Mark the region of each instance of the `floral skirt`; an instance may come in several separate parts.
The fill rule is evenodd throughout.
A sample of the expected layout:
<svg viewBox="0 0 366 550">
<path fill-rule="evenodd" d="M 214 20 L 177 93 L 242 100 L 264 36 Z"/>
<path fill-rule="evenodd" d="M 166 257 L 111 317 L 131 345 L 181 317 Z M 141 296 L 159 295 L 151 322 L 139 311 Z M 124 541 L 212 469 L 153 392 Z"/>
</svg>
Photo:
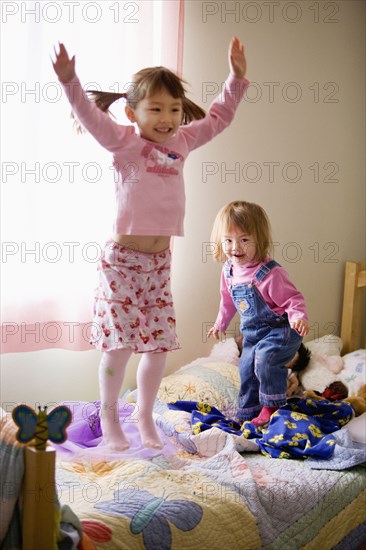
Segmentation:
<svg viewBox="0 0 366 550">
<path fill-rule="evenodd" d="M 99 276 L 99 284 L 96 290 L 94 305 L 94 316 L 91 335 L 91 343 L 98 349 L 102 351 L 109 351 L 115 349 L 128 348 L 138 353 L 171 351 L 180 347 L 177 338 L 175 328 L 175 315 L 170 285 L 171 253 L 169 249 L 156 253 L 144 253 L 124 247 L 113 241 L 108 241 L 104 249 L 98 266 Z"/>
</svg>

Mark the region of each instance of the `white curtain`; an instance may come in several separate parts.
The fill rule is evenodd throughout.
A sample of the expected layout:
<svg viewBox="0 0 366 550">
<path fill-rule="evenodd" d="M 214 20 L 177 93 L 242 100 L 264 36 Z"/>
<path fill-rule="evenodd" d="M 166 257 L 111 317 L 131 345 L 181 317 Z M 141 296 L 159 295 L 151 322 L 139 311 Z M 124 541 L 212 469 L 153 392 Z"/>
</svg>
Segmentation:
<svg viewBox="0 0 366 550">
<path fill-rule="evenodd" d="M 4 2 L 2 9 L 2 109 L 1 260 L 2 352 L 26 351 L 53 347 L 82 350 L 91 349 L 88 340 L 91 320 L 93 291 L 97 281 L 97 261 L 104 242 L 111 235 L 114 210 L 114 186 L 111 156 L 88 135 L 79 136 L 73 132 L 69 106 L 52 67 L 51 56 L 59 41 L 64 43 L 71 55 L 76 54 L 76 70 L 84 87 L 123 92 L 133 73 L 146 66 L 163 65 L 181 73 L 184 0 L 134 1 Z M 127 123 L 123 116 L 123 103 L 118 102 L 112 110 L 118 122 Z"/>
</svg>

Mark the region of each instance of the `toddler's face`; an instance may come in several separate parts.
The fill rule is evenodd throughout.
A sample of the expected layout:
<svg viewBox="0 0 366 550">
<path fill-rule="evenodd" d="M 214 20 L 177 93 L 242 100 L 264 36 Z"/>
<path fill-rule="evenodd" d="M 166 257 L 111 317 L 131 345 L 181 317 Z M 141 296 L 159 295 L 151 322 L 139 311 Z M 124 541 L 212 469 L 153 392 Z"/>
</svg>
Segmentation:
<svg viewBox="0 0 366 550">
<path fill-rule="evenodd" d="M 139 101 L 135 109 L 126 106 L 126 114 L 131 122 L 136 122 L 140 130 L 141 136 L 146 139 L 159 143 L 165 143 L 175 135 L 181 123 L 183 115 L 182 102 L 181 98 L 175 98 L 169 94 L 166 90 L 162 90 Z"/>
<path fill-rule="evenodd" d="M 230 259 L 236 263 L 242 265 L 254 261 L 256 256 L 256 245 L 254 237 L 244 232 L 239 228 L 234 227 L 227 230 L 223 236 L 221 243 L 224 252 L 228 259 Z"/>
</svg>

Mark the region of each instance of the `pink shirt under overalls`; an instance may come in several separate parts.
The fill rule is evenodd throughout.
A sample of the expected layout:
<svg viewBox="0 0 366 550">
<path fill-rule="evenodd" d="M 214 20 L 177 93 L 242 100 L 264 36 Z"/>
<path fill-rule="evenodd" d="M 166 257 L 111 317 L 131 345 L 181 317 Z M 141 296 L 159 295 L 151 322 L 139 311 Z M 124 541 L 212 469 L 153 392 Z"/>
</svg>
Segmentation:
<svg viewBox="0 0 366 550">
<path fill-rule="evenodd" d="M 136 132 L 135 127 L 118 124 L 86 97 L 79 80 L 76 76 L 63 86 L 74 111 L 83 127 L 105 148 L 113 153 L 113 164 L 116 172 L 115 187 L 117 207 L 114 228 L 115 233 L 130 235 L 145 235 L 180 236 L 184 234 L 185 196 L 183 173 L 184 161 L 192 150 L 208 142 L 227 127 L 230 123 L 249 83 L 246 79 L 240 79 L 230 75 L 224 85 L 222 93 L 213 102 L 204 118 L 179 127 L 175 136 L 164 144 L 159 144 L 143 138 Z"/>
<path fill-rule="evenodd" d="M 282 315 L 287 311 L 289 322 L 290 323 L 296 319 L 308 320 L 308 317 L 303 295 L 296 288 L 290 280 L 288 275 L 284 268 L 280 266 L 273 268 L 268 276 L 261 281 L 254 280 L 254 276 L 258 269 L 271 259 L 267 257 L 264 262 L 244 264 L 245 265 L 232 264 L 232 277 L 229 284 L 236 285 L 253 283 L 269 307 L 278 315 Z M 215 326 L 220 332 L 224 332 L 237 311 L 228 287 L 228 281 L 225 275 L 225 264 L 222 271 L 220 286 L 221 297 L 219 313 L 215 322 Z"/>
</svg>

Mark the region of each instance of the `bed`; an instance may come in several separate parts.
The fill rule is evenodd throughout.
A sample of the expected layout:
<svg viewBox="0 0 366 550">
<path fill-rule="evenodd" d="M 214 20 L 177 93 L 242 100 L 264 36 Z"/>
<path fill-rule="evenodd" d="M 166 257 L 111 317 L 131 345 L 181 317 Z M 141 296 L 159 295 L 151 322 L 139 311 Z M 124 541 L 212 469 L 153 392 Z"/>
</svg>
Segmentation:
<svg viewBox="0 0 366 550">
<path fill-rule="evenodd" d="M 329 458 L 274 458 L 258 446 L 258 439 L 245 437 L 236 430 L 226 431 L 215 421 L 204 431 L 193 422 L 193 409 L 204 414 L 217 410 L 224 420 L 231 421 L 239 382 L 237 365 L 240 355 L 234 339 L 230 338 L 214 346 L 208 357 L 198 358 L 162 380 L 154 413 L 165 444 L 162 452 L 140 448 L 134 419 L 135 392 L 128 392 L 120 401 L 120 415 L 133 446 L 126 454 L 108 453 L 100 444 L 100 428 L 98 423 L 98 403 L 72 403 L 73 420 L 68 428 L 68 438 L 62 445 L 50 447 L 44 452 L 42 464 L 36 451 L 30 446 L 26 449 L 15 440 L 17 429 L 10 414 L 3 414 L 1 424 L 0 456 L 2 460 L 0 537 L 3 549 L 51 550 L 53 548 L 116 550 L 217 549 L 256 550 L 366 549 L 366 412 L 343 423 L 342 427 L 326 435 L 328 445 L 334 450 Z M 366 382 L 365 340 L 362 341 L 361 314 L 364 307 L 365 268 L 360 263 L 346 262 L 341 336 L 327 335 L 308 344 L 313 352 L 307 375 L 301 381 L 305 389 L 321 390 L 333 380 L 342 380 L 355 395 Z M 24 453 L 28 454 L 28 470 L 23 484 Z M 33 533 L 20 539 L 22 519 L 24 528 Z M 24 517 L 27 516 L 28 527 L 24 527 Z"/>
</svg>

